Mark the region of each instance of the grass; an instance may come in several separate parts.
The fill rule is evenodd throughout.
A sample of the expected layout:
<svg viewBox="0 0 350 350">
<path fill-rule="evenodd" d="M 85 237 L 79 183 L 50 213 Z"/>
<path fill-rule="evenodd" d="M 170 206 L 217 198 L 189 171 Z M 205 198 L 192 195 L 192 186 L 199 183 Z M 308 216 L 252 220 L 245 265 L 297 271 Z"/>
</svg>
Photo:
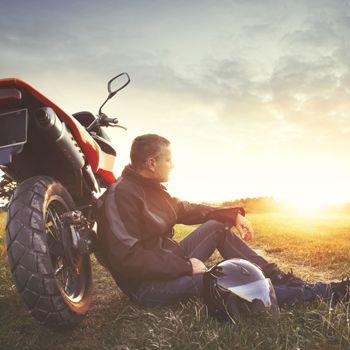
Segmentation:
<svg viewBox="0 0 350 350">
<path fill-rule="evenodd" d="M 116 349 L 120 350 L 135 349 L 305 349 L 350 349 L 348 310 L 346 305 L 340 303 L 334 310 L 330 310 L 327 304 L 319 301 L 301 304 L 281 310 L 281 317 L 278 323 L 268 322 L 264 319 L 248 317 L 239 324 L 220 323 L 210 318 L 200 300 L 192 300 L 186 303 L 167 307 L 146 308 L 134 305 L 121 293 L 106 270 L 93 259 L 94 283 L 94 302 L 85 320 L 76 328 L 65 331 L 55 331 L 41 326 L 31 317 L 22 303 L 14 287 L 8 270 L 4 242 L 4 228 L 5 215 L 0 213 L 0 349 Z M 268 214 L 256 214 L 248 216 L 255 228 L 255 239 L 251 245 L 270 259 L 278 262 L 284 268 L 293 267 L 295 273 L 311 281 L 338 279 L 344 275 L 350 275 L 350 217 L 333 217 L 310 219 Z M 194 228 L 177 225 L 177 238 L 184 236 Z M 220 258 L 216 254 L 209 264 Z"/>
</svg>

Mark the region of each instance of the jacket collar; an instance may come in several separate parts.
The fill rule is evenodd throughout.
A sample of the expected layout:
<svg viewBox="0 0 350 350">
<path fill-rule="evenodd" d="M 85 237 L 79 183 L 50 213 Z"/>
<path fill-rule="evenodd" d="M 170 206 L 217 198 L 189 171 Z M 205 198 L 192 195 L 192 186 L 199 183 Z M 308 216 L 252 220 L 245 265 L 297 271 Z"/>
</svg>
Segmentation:
<svg viewBox="0 0 350 350">
<path fill-rule="evenodd" d="M 141 175 L 134 170 L 131 165 L 127 165 L 124 169 L 121 176 L 124 178 L 126 178 L 138 183 L 144 186 L 147 186 L 164 190 L 166 190 L 166 187 L 162 185 L 162 184 L 155 180 L 150 178 L 147 178 Z"/>
</svg>

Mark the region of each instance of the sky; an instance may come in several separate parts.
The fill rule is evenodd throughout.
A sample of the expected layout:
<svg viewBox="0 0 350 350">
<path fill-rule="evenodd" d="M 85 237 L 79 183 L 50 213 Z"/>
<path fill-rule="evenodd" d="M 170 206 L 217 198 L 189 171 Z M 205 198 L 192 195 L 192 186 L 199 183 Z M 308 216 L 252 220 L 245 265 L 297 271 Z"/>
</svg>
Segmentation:
<svg viewBox="0 0 350 350">
<path fill-rule="evenodd" d="M 128 130 L 107 129 L 118 154 L 116 171 L 118 175 L 128 162 L 131 142 L 136 136 L 147 133 L 157 133 L 171 140 L 175 167 L 167 187 L 174 196 L 194 201 L 218 201 L 249 197 L 272 196 L 315 205 L 350 201 L 350 2 L 338 0 L 282 1 L 278 0 L 186 1 L 151 0 L 147 1 L 0 1 L 0 77 L 14 77 L 22 79 L 50 98 L 69 114 L 86 109 L 96 114 L 107 93 L 106 82 L 120 72 L 129 72 L 131 84 L 109 102 L 104 111 L 111 116 L 116 116 Z"/>
</svg>

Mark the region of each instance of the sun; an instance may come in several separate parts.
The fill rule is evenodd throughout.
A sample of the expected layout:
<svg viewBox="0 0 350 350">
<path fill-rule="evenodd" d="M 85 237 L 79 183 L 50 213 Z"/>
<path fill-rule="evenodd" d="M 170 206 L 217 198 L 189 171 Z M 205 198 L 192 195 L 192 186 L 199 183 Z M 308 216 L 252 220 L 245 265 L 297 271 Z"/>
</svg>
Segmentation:
<svg viewBox="0 0 350 350">
<path fill-rule="evenodd" d="M 297 192 L 289 194 L 283 197 L 277 199 L 278 203 L 287 210 L 296 212 L 302 214 L 308 215 L 310 214 L 318 216 L 319 214 L 323 215 L 325 211 L 343 204 L 346 202 L 340 197 L 328 195 L 325 191 L 313 192 L 308 192 L 304 191 L 303 193 Z"/>
<path fill-rule="evenodd" d="M 298 198 L 289 200 L 290 202 L 299 212 L 304 213 L 315 213 L 325 207 L 326 203 L 323 202 L 318 199 L 320 198 L 309 198 L 305 197 L 303 198 Z"/>
</svg>

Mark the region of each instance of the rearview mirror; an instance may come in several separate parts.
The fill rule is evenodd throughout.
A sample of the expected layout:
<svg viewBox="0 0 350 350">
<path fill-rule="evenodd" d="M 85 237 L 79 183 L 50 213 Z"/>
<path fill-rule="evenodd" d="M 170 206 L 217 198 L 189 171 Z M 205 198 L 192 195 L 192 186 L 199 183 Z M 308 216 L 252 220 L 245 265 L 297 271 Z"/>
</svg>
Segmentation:
<svg viewBox="0 0 350 350">
<path fill-rule="evenodd" d="M 111 79 L 108 83 L 108 90 L 109 94 L 107 98 L 101 106 L 99 110 L 99 114 L 100 116 L 102 112 L 102 108 L 106 103 L 109 99 L 110 99 L 119 91 L 125 87 L 130 83 L 130 79 L 129 75 L 125 72 L 119 74 Z"/>
<path fill-rule="evenodd" d="M 114 77 L 108 82 L 108 86 L 109 98 L 113 97 L 116 93 L 125 87 L 130 83 L 130 79 L 129 75 L 125 72 Z"/>
</svg>

